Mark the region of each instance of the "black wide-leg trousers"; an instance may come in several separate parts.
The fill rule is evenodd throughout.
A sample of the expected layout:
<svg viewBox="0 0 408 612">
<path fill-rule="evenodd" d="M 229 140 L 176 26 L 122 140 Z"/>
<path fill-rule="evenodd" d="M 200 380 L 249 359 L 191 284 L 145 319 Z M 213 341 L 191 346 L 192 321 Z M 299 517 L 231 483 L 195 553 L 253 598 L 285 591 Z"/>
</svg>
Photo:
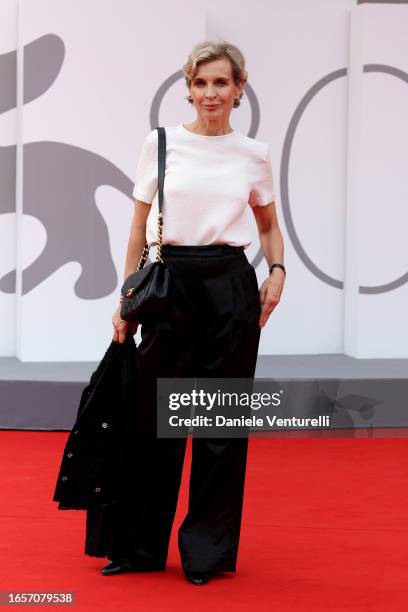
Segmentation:
<svg viewBox="0 0 408 612">
<path fill-rule="evenodd" d="M 103 509 L 87 510 L 86 554 L 98 556 L 104 554 L 110 559 L 129 558 L 142 569 L 165 570 L 169 542 L 176 509 L 186 446 L 186 438 L 156 438 L 157 410 L 157 378 L 254 377 L 260 336 L 259 320 L 260 306 L 256 273 L 241 247 L 225 245 L 183 246 L 177 245 L 163 245 L 163 257 L 173 277 L 168 315 L 158 323 L 141 326 L 142 339 L 138 346 L 138 394 L 136 406 L 139 430 L 135 437 L 134 455 L 129 459 L 134 465 L 135 478 L 129 489 L 135 492 L 127 500 Z M 201 438 L 193 436 L 188 511 L 178 531 L 178 545 L 183 571 L 236 571 L 243 502 L 248 438 Z"/>
</svg>

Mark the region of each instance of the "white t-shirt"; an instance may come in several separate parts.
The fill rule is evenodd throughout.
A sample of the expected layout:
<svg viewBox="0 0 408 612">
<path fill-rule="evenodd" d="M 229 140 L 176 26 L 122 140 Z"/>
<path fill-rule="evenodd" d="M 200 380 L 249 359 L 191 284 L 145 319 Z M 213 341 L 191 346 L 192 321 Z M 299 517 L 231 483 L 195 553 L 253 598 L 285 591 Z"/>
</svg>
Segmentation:
<svg viewBox="0 0 408 612">
<path fill-rule="evenodd" d="M 251 138 L 235 130 L 225 135 L 211 136 L 197 134 L 180 125 L 166 127 L 166 167 L 163 194 L 163 244 L 189 245 L 224 244 L 248 247 L 251 243 L 248 214 L 248 206 L 262 206 L 274 201 L 275 196 L 268 144 Z M 146 238 L 150 246 L 157 244 L 157 226 L 158 204 L 157 177 L 158 133 L 155 128 L 148 134 L 143 143 L 136 170 L 133 198 L 153 205 L 147 218 Z"/>
</svg>

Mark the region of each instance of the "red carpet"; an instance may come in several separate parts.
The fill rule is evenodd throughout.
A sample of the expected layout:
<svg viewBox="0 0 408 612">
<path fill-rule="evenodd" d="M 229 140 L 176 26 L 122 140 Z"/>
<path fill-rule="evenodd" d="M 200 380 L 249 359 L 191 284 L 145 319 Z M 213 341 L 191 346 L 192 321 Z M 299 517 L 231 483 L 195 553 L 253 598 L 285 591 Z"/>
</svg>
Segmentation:
<svg viewBox="0 0 408 612">
<path fill-rule="evenodd" d="M 99 572 L 108 560 L 88 557 L 83 552 L 85 527 L 83 511 L 58 511 L 56 503 L 51 501 L 62 451 L 68 434 L 60 432 L 1 431 L 0 591 L 47 592 L 75 591 L 77 598 L 76 610 L 91 612 L 95 610 L 177 610 L 193 607 L 194 611 L 243 610 L 308 611 L 325 610 L 402 612 L 408 609 L 408 537 L 407 514 L 408 488 L 408 444 L 406 439 L 251 439 L 250 444 L 242 530 L 237 573 L 224 575 L 201 587 L 188 584 L 182 575 L 177 548 L 177 529 L 186 511 L 188 478 L 191 447 L 189 441 L 180 500 L 172 536 L 167 571 L 162 573 L 127 574 L 103 577 Z M 35 606 L 42 611 L 54 606 Z"/>
</svg>

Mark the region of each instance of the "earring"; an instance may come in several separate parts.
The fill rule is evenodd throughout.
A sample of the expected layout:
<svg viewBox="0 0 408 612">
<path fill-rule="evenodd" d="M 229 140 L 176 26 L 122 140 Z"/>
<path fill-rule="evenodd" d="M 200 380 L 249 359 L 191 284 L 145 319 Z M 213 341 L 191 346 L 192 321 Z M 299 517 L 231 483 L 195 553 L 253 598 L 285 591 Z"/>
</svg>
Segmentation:
<svg viewBox="0 0 408 612">
<path fill-rule="evenodd" d="M 239 97 L 235 97 L 234 100 L 234 107 L 239 107 L 241 102 L 240 98 Z M 190 103 L 194 102 L 190 94 L 189 96 L 185 96 L 185 99 Z"/>
</svg>

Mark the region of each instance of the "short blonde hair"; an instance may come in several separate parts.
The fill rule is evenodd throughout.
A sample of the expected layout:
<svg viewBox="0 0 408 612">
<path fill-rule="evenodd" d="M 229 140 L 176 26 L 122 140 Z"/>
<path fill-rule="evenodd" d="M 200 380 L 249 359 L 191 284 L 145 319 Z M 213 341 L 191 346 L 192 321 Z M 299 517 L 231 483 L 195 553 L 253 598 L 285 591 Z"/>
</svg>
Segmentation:
<svg viewBox="0 0 408 612">
<path fill-rule="evenodd" d="M 238 47 L 222 39 L 216 40 L 207 40 L 195 45 L 192 51 L 183 67 L 183 71 L 187 87 L 189 88 L 193 79 L 197 73 L 199 64 L 223 58 L 228 59 L 231 65 L 233 79 L 236 85 L 240 84 L 241 80 L 247 81 L 248 75 L 244 56 Z M 239 97 L 235 99 L 234 104 L 235 108 L 239 106 L 243 93 L 241 93 Z"/>
</svg>

